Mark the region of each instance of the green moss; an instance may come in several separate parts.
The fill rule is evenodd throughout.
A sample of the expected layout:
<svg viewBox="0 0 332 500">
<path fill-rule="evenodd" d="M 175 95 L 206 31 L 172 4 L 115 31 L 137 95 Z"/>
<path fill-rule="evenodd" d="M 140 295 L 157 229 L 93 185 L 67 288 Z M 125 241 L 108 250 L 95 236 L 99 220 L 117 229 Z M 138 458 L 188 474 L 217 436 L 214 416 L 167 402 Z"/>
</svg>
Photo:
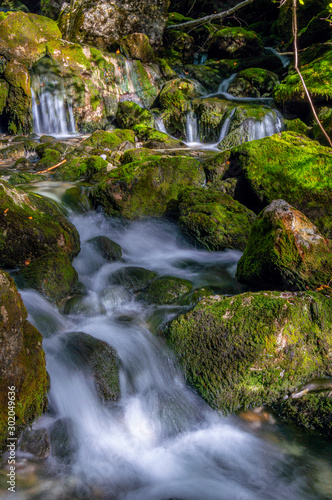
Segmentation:
<svg viewBox="0 0 332 500">
<path fill-rule="evenodd" d="M 184 190 L 179 196 L 178 201 L 179 225 L 182 232 L 188 237 L 196 243 L 209 250 L 215 251 L 222 250 L 226 248 L 244 249 L 250 233 L 251 225 L 255 218 L 254 214 L 244 206 L 232 199 L 229 195 L 221 193 L 217 191 L 200 188 Z"/>
<path fill-rule="evenodd" d="M 39 161 L 37 165 L 40 170 L 42 170 L 46 169 L 55 165 L 61 161 L 61 156 L 59 152 L 59 151 L 51 149 L 45 149 L 42 157 Z"/>
<path fill-rule="evenodd" d="M 109 132 L 98 130 L 93 133 L 89 138 L 83 141 L 83 146 L 91 146 L 95 148 L 107 148 L 113 150 L 118 148 L 122 143 L 126 141 L 131 142 L 134 146 L 135 142 L 135 138 L 133 130 L 120 129 L 116 129 Z"/>
<path fill-rule="evenodd" d="M 32 130 L 32 122 L 31 99 L 22 89 L 18 87 L 10 86 L 7 102 L 5 110 L 8 117 L 8 129 L 10 133 L 15 135 L 20 134 L 29 134 Z"/>
<path fill-rule="evenodd" d="M 19 172 L 20 173 L 15 173 L 11 174 L 8 181 L 11 185 L 28 184 L 35 182 L 39 182 L 45 180 L 46 176 L 35 174 L 34 174 Z"/>
<path fill-rule="evenodd" d="M 116 117 L 118 124 L 121 128 L 128 129 L 132 128 L 136 125 L 141 124 L 145 125 L 149 127 L 154 127 L 154 117 L 152 113 L 147 110 L 140 107 L 137 103 L 129 101 L 124 101 L 119 103 L 118 109 Z"/>
<path fill-rule="evenodd" d="M 181 298 L 192 290 L 192 285 L 189 281 L 179 278 L 164 276 L 156 279 L 151 283 L 137 296 L 137 300 L 141 300 L 150 304 L 173 304 L 178 302 Z"/>
<path fill-rule="evenodd" d="M 42 347 L 42 335 L 26 320 L 27 312 L 12 279 L 7 274 L 2 272 L 1 276 L 0 293 L 1 314 L 0 319 L 0 336 L 2 348 L 0 375 L 2 382 L 0 394 L 0 449 L 4 450 L 7 444 L 8 432 L 8 387 L 15 386 L 15 424 L 16 430 L 15 437 L 19 437 L 20 431 L 41 414 L 46 405 L 46 396 L 49 384 L 45 364 L 45 357 Z"/>
<path fill-rule="evenodd" d="M 325 106 L 318 110 L 318 117 L 320 122 L 324 128 L 330 138 L 332 135 L 332 108 Z M 313 121 L 313 138 L 318 141 L 325 146 L 329 146 L 326 138 L 316 121 Z"/>
<path fill-rule="evenodd" d="M 298 289 L 303 290 L 328 283 L 332 277 L 332 244 L 327 244 L 310 221 L 300 212 L 281 200 L 278 200 L 262 211 L 253 225 L 245 251 L 238 264 L 236 277 L 240 281 L 260 287 L 263 283 L 273 287 L 277 286 L 288 289 L 294 290 Z"/>
<path fill-rule="evenodd" d="M 136 293 L 143 290 L 146 287 L 157 277 L 157 273 L 143 268 L 130 266 L 128 267 L 123 267 L 116 271 L 111 274 L 108 279 L 109 284 L 114 285 L 121 285 L 127 290 L 132 293 Z"/>
<path fill-rule="evenodd" d="M 256 55 L 261 52 L 263 48 L 259 36 L 254 32 L 238 27 L 226 27 L 216 32 L 213 36 L 209 49 L 209 58 L 219 58 L 217 59 L 228 58 L 235 59 L 241 57 L 246 57 Z"/>
<path fill-rule="evenodd" d="M 331 149 L 322 146 L 316 142 L 292 132 L 284 132 L 260 140 L 248 142 L 232 150 L 229 160 L 236 169 L 235 176 L 242 172 L 251 189 L 251 193 L 247 192 L 249 188 L 244 186 L 240 195 L 241 199 L 245 198 L 249 206 L 259 210 L 276 199 L 283 199 L 301 211 L 311 220 L 315 223 L 318 228 L 325 236 L 332 235 L 332 222 L 330 212 L 330 195 L 332 187 L 332 154 Z"/>
<path fill-rule="evenodd" d="M 30 288 L 34 288 L 48 299 L 52 301 L 57 302 L 71 293 L 78 284 L 78 276 L 76 271 L 72 266 L 68 255 L 61 252 L 53 252 L 42 256 L 36 259 L 27 266 L 22 269 L 22 274 L 26 284 Z"/>
<path fill-rule="evenodd" d="M 247 293 L 232 297 L 218 296 L 203 300 L 190 312 L 173 321 L 170 326 L 167 335 L 168 342 L 175 352 L 183 368 L 187 380 L 204 398 L 212 407 L 220 409 L 226 412 L 273 402 L 281 398 L 309 379 L 329 372 L 331 360 L 331 299 L 317 293 L 310 292 L 298 294 L 271 292 Z"/>
<path fill-rule="evenodd" d="M 144 161 L 155 154 L 154 152 L 146 148 L 136 148 L 134 149 L 130 149 L 124 152 L 121 162 L 123 165 L 129 163 L 131 163 L 137 161 Z"/>
<path fill-rule="evenodd" d="M 204 99 L 196 99 L 192 101 L 192 107 L 199 120 L 199 131 L 201 142 L 216 142 L 219 140 L 222 123 L 234 107 L 234 104 L 226 100 L 215 98 L 206 98 Z"/>
<path fill-rule="evenodd" d="M 204 179 L 203 172 L 198 161 L 191 158 L 180 156 L 175 157 L 159 156 L 153 156 L 144 161 L 138 161 L 124 165 L 106 175 L 104 180 L 90 191 L 90 196 L 95 206 L 101 205 L 109 215 L 119 215 L 131 219 L 147 216 L 160 216 L 164 214 L 170 201 L 177 198 L 180 191 L 186 186 L 197 186 L 202 184 Z"/>
<path fill-rule="evenodd" d="M 255 97 L 270 96 L 275 86 L 279 83 L 278 76 L 274 73 L 265 69 L 259 68 L 249 68 L 239 72 L 234 81 L 230 85 L 228 90 L 231 94 L 239 97 L 244 96 L 251 96 Z M 249 91 L 251 92 L 246 91 L 246 85 L 249 85 Z"/>
<path fill-rule="evenodd" d="M 0 21 L 0 38 L 1 52 L 8 60 L 15 59 L 20 62 L 30 65 L 42 56 L 46 51 L 46 43 L 52 39 L 61 38 L 61 34 L 55 22 L 45 17 L 34 14 L 29 14 L 22 12 L 10 12 L 6 17 Z"/>
<path fill-rule="evenodd" d="M 321 98 L 326 99 L 332 97 L 332 87 L 330 83 L 332 78 L 332 51 L 328 51 L 317 59 L 301 67 L 301 72 L 311 95 L 315 98 Z M 274 97 L 277 103 L 283 103 L 291 101 L 300 102 L 306 101 L 305 93 L 302 84 L 298 75 L 296 72 L 292 72 L 283 80 L 281 84 L 277 86 L 274 93 Z"/>
<path fill-rule="evenodd" d="M 2 114 L 5 108 L 8 95 L 9 91 L 9 86 L 7 82 L 3 80 L 0 80 L 0 114 Z"/>
<path fill-rule="evenodd" d="M 158 95 L 159 89 L 154 86 L 151 82 L 147 71 L 141 61 L 137 60 L 133 62 L 133 68 L 132 77 L 135 88 L 141 88 L 139 97 L 140 97 L 145 107 L 149 108 L 152 106 Z"/>
<path fill-rule="evenodd" d="M 298 118 L 290 120 L 285 119 L 285 123 L 286 129 L 288 131 L 295 132 L 296 134 L 310 137 L 311 133 L 311 128 L 308 126 Z"/>
<path fill-rule="evenodd" d="M 0 225 L 1 229 L 0 242 L 0 266 L 6 268 L 13 268 L 24 266 L 26 262 L 30 262 L 48 252 L 55 252 L 60 250 L 72 257 L 78 253 L 80 248 L 78 233 L 72 224 L 68 222 L 55 204 L 50 199 L 45 199 L 38 195 L 28 194 L 11 186 L 6 182 L 0 181 Z"/>
<path fill-rule="evenodd" d="M 89 60 L 84 53 L 81 45 L 74 43 L 70 43 L 63 40 L 52 40 L 47 43 L 47 53 L 51 55 L 52 59 L 58 63 L 62 66 L 67 66 L 73 70 L 91 70 L 91 64 Z"/>
<path fill-rule="evenodd" d="M 143 141 L 143 147 L 153 149 L 166 149 L 179 148 L 185 145 L 181 141 L 169 136 L 168 134 L 159 131 L 154 128 L 143 125 L 136 125 L 133 129 L 139 140 Z"/>
</svg>

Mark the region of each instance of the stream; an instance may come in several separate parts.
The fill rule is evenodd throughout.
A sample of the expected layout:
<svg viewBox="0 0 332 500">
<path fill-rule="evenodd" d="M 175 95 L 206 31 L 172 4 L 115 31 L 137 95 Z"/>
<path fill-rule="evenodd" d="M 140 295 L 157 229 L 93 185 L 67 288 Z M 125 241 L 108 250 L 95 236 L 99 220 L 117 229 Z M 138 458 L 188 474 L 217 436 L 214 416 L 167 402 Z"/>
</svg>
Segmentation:
<svg viewBox="0 0 332 500">
<path fill-rule="evenodd" d="M 88 212 L 81 214 L 71 213 L 70 218 L 80 233 L 82 250 L 73 262 L 86 291 L 80 306 L 64 313 L 33 290 L 21 291 L 31 322 L 42 332 L 51 384 L 48 412 L 33 424 L 33 429 L 50 429 L 57 421 L 69 422 L 70 453 L 61 459 L 53 454 L 57 439 L 63 439 L 61 432 L 51 440 L 51 454 L 45 459 L 39 460 L 22 451 L 18 455 L 17 490 L 15 498 L 19 500 L 101 499 L 107 500 L 326 500 L 332 497 L 331 484 L 332 470 L 328 447 L 320 440 L 312 441 L 281 426 L 272 418 L 266 422 L 249 423 L 235 416 L 226 417 L 210 408 L 185 382 L 177 363 L 163 337 L 155 335 L 162 324 L 186 310 L 188 306 L 150 306 L 138 301 L 123 286 L 109 285 L 109 277 L 120 268 L 138 266 L 163 274 L 189 279 L 197 289 L 208 285 L 215 293 L 230 294 L 239 293 L 243 290 L 234 278 L 236 265 L 242 253 L 236 251 L 210 252 L 192 248 L 172 223 L 154 220 L 126 223 L 106 217 L 102 213 Z M 120 401 L 105 403 L 97 393 L 90 374 L 84 364 L 78 365 L 66 341 L 70 332 L 83 332 L 104 341 L 115 349 L 120 360 Z M 122 261 L 111 263 L 104 260 L 87 240 L 103 234 L 121 245 L 123 253 Z M 2 488 L 0 498 L 6 500 L 13 497 Z"/>
</svg>

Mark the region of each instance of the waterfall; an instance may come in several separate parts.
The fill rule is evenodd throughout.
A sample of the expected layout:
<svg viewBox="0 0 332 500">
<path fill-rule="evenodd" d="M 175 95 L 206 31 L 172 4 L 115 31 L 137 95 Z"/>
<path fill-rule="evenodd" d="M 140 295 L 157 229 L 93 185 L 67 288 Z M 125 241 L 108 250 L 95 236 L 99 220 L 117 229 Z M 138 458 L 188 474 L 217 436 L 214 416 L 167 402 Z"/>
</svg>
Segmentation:
<svg viewBox="0 0 332 500">
<path fill-rule="evenodd" d="M 45 73 L 41 75 L 32 74 L 32 82 L 31 89 L 33 122 L 34 132 L 40 135 L 48 135 L 67 136 L 76 133 L 76 128 L 71 99 L 67 95 L 64 86 L 62 78 L 55 74 L 49 73 Z"/>
<path fill-rule="evenodd" d="M 186 117 L 186 138 L 188 143 L 190 144 L 199 142 L 198 125 L 198 121 L 196 116 L 192 110 L 188 110 Z"/>
<path fill-rule="evenodd" d="M 162 118 L 160 117 L 156 117 L 155 120 L 155 128 L 159 131 L 167 134 L 167 132 L 166 127 Z"/>
<path fill-rule="evenodd" d="M 228 88 L 231 83 L 232 83 L 236 76 L 236 72 L 229 77 L 229 78 L 222 80 L 218 88 L 218 93 L 223 93 L 228 91 Z"/>
<path fill-rule="evenodd" d="M 276 110 L 271 110 L 266 114 L 262 120 L 249 120 L 249 137 L 248 139 L 249 141 L 261 139 L 281 132 L 283 129 L 283 122 L 282 115 Z"/>
<path fill-rule="evenodd" d="M 197 54 L 194 54 L 194 65 L 204 65 L 207 60 L 208 56 L 208 54 L 207 53 L 203 54 L 199 53 L 195 53 Z"/>
<path fill-rule="evenodd" d="M 236 108 L 234 107 L 227 117 L 226 117 L 224 121 L 221 129 L 219 138 L 219 142 L 223 140 L 227 135 L 229 132 L 230 127 L 233 116 Z"/>
<path fill-rule="evenodd" d="M 287 56 L 281 55 L 279 51 L 276 49 L 272 47 L 266 47 L 264 48 L 273 54 L 280 59 L 281 62 L 283 67 L 285 68 L 286 67 L 290 64 L 290 58 Z"/>
</svg>

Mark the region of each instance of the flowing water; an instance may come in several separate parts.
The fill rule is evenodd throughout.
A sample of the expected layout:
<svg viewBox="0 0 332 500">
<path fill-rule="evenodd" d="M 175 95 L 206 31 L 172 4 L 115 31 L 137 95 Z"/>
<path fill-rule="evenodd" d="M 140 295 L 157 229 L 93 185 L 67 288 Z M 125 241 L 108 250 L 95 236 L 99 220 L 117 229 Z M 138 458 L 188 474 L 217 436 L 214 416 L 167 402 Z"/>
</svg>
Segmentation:
<svg viewBox="0 0 332 500">
<path fill-rule="evenodd" d="M 22 452 L 16 497 L 20 500 L 100 499 L 157 500 L 327 500 L 326 486 L 331 467 L 324 455 L 320 457 L 300 444 L 287 440 L 274 428 L 253 430 L 235 417 L 225 417 L 209 408 L 185 383 L 176 361 L 162 338 L 152 334 L 164 322 L 186 310 L 186 306 L 146 306 L 121 286 L 110 285 L 110 276 L 122 267 L 139 266 L 163 274 L 189 279 L 195 288 L 210 286 L 216 293 L 233 294 L 243 291 L 234 279 L 236 265 L 241 253 L 236 251 L 209 252 L 193 248 L 182 238 L 173 224 L 151 220 L 124 224 L 98 213 L 86 213 L 70 217 L 81 235 L 82 249 L 74 263 L 86 292 L 82 305 L 65 315 L 35 291 L 23 290 L 22 296 L 31 320 L 43 334 L 48 370 L 51 381 L 49 413 L 35 423 L 33 428 L 51 428 L 51 456 L 38 462 Z M 90 374 L 84 364 L 79 364 L 67 341 L 72 331 L 83 332 L 106 342 L 115 349 L 120 359 L 120 377 L 121 397 L 118 402 L 104 402 L 97 393 Z M 121 245 L 124 260 L 113 263 L 104 261 L 88 240 L 96 235 L 106 235 Z M 70 442 L 68 456 L 56 455 L 57 441 L 63 439 L 63 433 L 54 433 L 54 423 L 61 421 L 71 430 L 65 439 Z M 0 490 L 0 497 L 6 500 L 12 496 Z M 33 472 L 24 477 L 25 468 Z"/>
</svg>

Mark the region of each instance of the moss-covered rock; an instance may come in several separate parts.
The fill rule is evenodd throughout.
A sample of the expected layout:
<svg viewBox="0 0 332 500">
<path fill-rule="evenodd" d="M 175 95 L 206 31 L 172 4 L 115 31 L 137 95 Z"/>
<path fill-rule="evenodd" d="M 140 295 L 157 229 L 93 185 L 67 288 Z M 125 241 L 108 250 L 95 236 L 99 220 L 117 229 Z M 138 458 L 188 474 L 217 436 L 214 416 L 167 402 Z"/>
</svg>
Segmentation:
<svg viewBox="0 0 332 500">
<path fill-rule="evenodd" d="M 174 277 L 163 276 L 152 281 L 143 291 L 138 294 L 137 299 L 151 304 L 156 304 L 160 305 L 167 304 L 167 305 L 177 303 L 185 295 L 192 291 L 192 284 L 187 280 Z"/>
<path fill-rule="evenodd" d="M 238 264 L 236 277 L 241 282 L 248 283 L 261 288 L 266 285 L 293 290 L 303 290 L 328 283 L 332 278 L 332 244 L 320 235 L 317 229 L 303 214 L 282 200 L 275 200 L 262 211 L 253 225 L 245 251 Z"/>
<path fill-rule="evenodd" d="M 5 110 L 8 122 L 8 128 L 11 133 L 16 134 L 29 134 L 32 130 L 31 96 L 30 83 L 30 76 L 26 66 L 15 60 L 11 60 L 6 66 L 4 74 L 4 77 L 9 84 L 9 90 Z"/>
<path fill-rule="evenodd" d="M 254 32 L 245 30 L 244 28 L 236 27 L 225 27 L 215 33 L 210 44 L 208 54 L 209 58 L 218 59 L 228 58 L 233 59 L 245 57 L 256 56 L 262 52 L 263 48 L 259 36 Z"/>
<path fill-rule="evenodd" d="M 180 148 L 186 145 L 183 142 L 174 138 L 163 132 L 158 131 L 154 128 L 143 125 L 136 125 L 134 128 L 135 133 L 139 140 L 143 142 L 143 148 L 152 149 L 167 149 Z"/>
<path fill-rule="evenodd" d="M 133 33 L 128 35 L 121 40 L 121 47 L 125 54 L 125 56 L 131 59 L 138 59 L 144 63 L 148 62 L 153 61 L 155 57 L 154 52 L 150 44 L 149 39 L 144 33 Z"/>
<path fill-rule="evenodd" d="M 2 114 L 5 108 L 9 91 L 9 83 L 4 80 L 0 80 L 0 115 Z"/>
<path fill-rule="evenodd" d="M 29 14 L 22 12 L 9 12 L 7 16 L 0 20 L 0 54 L 6 57 L 7 60 L 15 59 L 25 64 L 30 65 L 41 57 L 46 51 L 46 43 L 51 40 L 62 37 L 57 25 L 54 21 L 48 18 L 34 14 Z"/>
<path fill-rule="evenodd" d="M 184 66 L 183 70 L 187 76 L 187 74 L 192 78 L 197 81 L 206 88 L 209 92 L 216 92 L 220 84 L 222 78 L 226 78 L 229 73 L 225 70 L 220 70 L 216 68 L 206 64 L 189 64 Z"/>
<path fill-rule="evenodd" d="M 0 303 L 1 307 L 0 324 L 0 342 L 1 346 L 0 357 L 0 450 L 4 451 L 9 443 L 8 438 L 8 418 L 9 400 L 15 414 L 14 437 L 18 438 L 20 431 L 41 414 L 47 402 L 48 379 L 45 364 L 45 356 L 42 347 L 42 335 L 27 320 L 28 315 L 20 295 L 17 290 L 13 281 L 8 274 L 0 271 Z"/>
<path fill-rule="evenodd" d="M 53 201 L 34 194 L 28 194 L 10 185 L 4 181 L 0 181 L 0 225 L 1 229 L 0 244 L 0 266 L 6 268 L 16 268 L 24 265 L 47 253 L 62 251 L 72 257 L 78 253 L 80 248 L 79 236 L 74 226 L 68 222 Z"/>
<path fill-rule="evenodd" d="M 90 146 L 94 148 L 114 150 L 118 149 L 122 143 L 127 142 L 127 141 L 135 145 L 135 138 L 133 130 L 120 129 L 116 129 L 109 132 L 105 131 L 98 130 L 93 133 L 89 138 L 83 141 L 83 146 Z"/>
<path fill-rule="evenodd" d="M 61 161 L 61 155 L 59 151 L 52 149 L 45 149 L 41 158 L 38 162 L 36 166 L 38 169 L 42 171 L 57 164 Z"/>
<path fill-rule="evenodd" d="M 309 292 L 288 293 L 274 292 L 261 292 L 259 293 L 245 293 L 233 297 L 219 296 L 203 299 L 193 310 L 173 321 L 170 325 L 167 335 L 168 342 L 175 352 L 183 368 L 187 380 L 204 398 L 213 407 L 227 412 L 277 401 L 313 377 L 328 375 L 331 370 L 331 299 L 319 293 Z"/>
<path fill-rule="evenodd" d="M 43 175 L 26 173 L 18 172 L 20 173 L 15 173 L 11 174 L 8 180 L 8 182 L 12 185 L 28 184 L 36 182 L 40 182 L 46 179 L 46 176 Z"/>
<path fill-rule="evenodd" d="M 67 254 L 60 252 L 52 252 L 44 255 L 36 259 L 22 269 L 22 274 L 26 285 L 30 288 L 34 288 L 48 299 L 52 301 L 57 302 L 70 294 L 78 285 L 78 276 L 76 271 L 73 267 Z"/>
<path fill-rule="evenodd" d="M 111 261 L 117 261 L 121 259 L 122 253 L 121 246 L 107 237 L 105 236 L 97 236 L 87 241 L 92 244 L 96 249 L 106 260 Z"/>
<path fill-rule="evenodd" d="M 119 372 L 120 364 L 119 359 L 115 350 L 105 342 L 95 338 L 85 333 L 79 332 L 71 332 L 63 339 L 67 353 L 70 358 L 70 362 L 81 368 L 88 369 L 92 374 L 97 391 L 101 395 L 103 399 L 113 401 L 118 400 L 120 396 L 120 391 Z"/>
<path fill-rule="evenodd" d="M 188 189 L 180 193 L 178 201 L 179 227 L 184 234 L 195 243 L 209 250 L 215 251 L 222 250 L 226 248 L 244 249 L 250 233 L 251 226 L 255 218 L 255 214 L 226 194 L 211 189 L 197 188 L 193 190 Z"/>
<path fill-rule="evenodd" d="M 318 228 L 325 237 L 332 237 L 332 219 L 330 214 L 332 177 L 332 151 L 307 137 L 299 135 L 293 132 L 283 132 L 257 141 L 248 142 L 239 147 L 232 150 L 229 159 L 231 168 L 227 173 L 231 177 L 240 175 L 242 188 L 238 190 L 237 198 L 247 206 L 257 212 L 276 199 L 283 199 L 304 213 Z M 232 168 L 236 173 L 232 175 Z"/>
<path fill-rule="evenodd" d="M 110 285 L 120 285 L 130 292 L 135 293 L 142 291 L 146 287 L 157 277 L 157 273 L 153 271 L 138 267 L 128 266 L 129 267 L 124 267 L 114 272 L 108 277 L 108 281 Z"/>
<path fill-rule="evenodd" d="M 202 142 L 210 142 L 214 143 L 218 142 L 223 122 L 234 107 L 234 103 L 222 99 L 212 97 L 210 98 L 192 100 L 192 107 L 199 120 L 199 134 Z"/>
<path fill-rule="evenodd" d="M 129 101 L 123 101 L 119 103 L 116 118 L 119 126 L 125 129 L 129 129 L 139 124 L 145 125 L 149 127 L 154 127 L 154 118 L 152 113 L 138 105 L 137 103 Z"/>
<path fill-rule="evenodd" d="M 156 154 L 156 153 L 147 148 L 137 148 L 133 149 L 130 149 L 124 152 L 123 156 L 122 157 L 121 162 L 123 165 L 129 163 L 131 163 L 137 161 L 144 161 L 146 160 L 150 157 Z"/>
<path fill-rule="evenodd" d="M 274 88 L 279 82 L 278 75 L 265 69 L 259 68 L 248 68 L 238 73 L 233 81 L 228 88 L 228 92 L 233 95 L 239 97 L 268 97 L 271 95 Z"/>
<path fill-rule="evenodd" d="M 320 122 L 324 128 L 330 138 L 332 137 L 332 107 L 324 106 L 318 110 L 318 117 Z M 328 142 L 325 136 L 316 121 L 313 124 L 313 138 L 318 141 L 325 146 L 329 146 Z"/>
<path fill-rule="evenodd" d="M 332 87 L 330 83 L 332 76 L 332 51 L 330 50 L 311 62 L 301 67 L 301 72 L 307 87 L 315 103 L 323 103 L 332 97 Z M 274 98 L 278 104 L 293 103 L 306 103 L 307 101 L 306 95 L 299 77 L 294 69 L 275 89 L 274 94 Z"/>
<path fill-rule="evenodd" d="M 291 132 L 295 132 L 296 134 L 310 137 L 311 135 L 311 127 L 310 127 L 303 122 L 300 118 L 296 118 L 294 119 L 287 119 L 284 121 L 286 130 Z M 316 136 L 315 139 L 317 140 Z"/>
<path fill-rule="evenodd" d="M 127 164 L 108 173 L 103 181 L 94 187 L 89 194 L 94 206 L 102 206 L 108 215 L 120 215 L 129 219 L 135 219 L 146 216 L 162 216 L 166 212 L 168 203 L 172 200 L 176 199 L 180 191 L 187 186 L 199 186 L 203 184 L 204 178 L 203 171 L 198 161 L 192 158 L 181 156 L 172 157 L 164 156 L 153 156 L 144 161 Z"/>
</svg>

